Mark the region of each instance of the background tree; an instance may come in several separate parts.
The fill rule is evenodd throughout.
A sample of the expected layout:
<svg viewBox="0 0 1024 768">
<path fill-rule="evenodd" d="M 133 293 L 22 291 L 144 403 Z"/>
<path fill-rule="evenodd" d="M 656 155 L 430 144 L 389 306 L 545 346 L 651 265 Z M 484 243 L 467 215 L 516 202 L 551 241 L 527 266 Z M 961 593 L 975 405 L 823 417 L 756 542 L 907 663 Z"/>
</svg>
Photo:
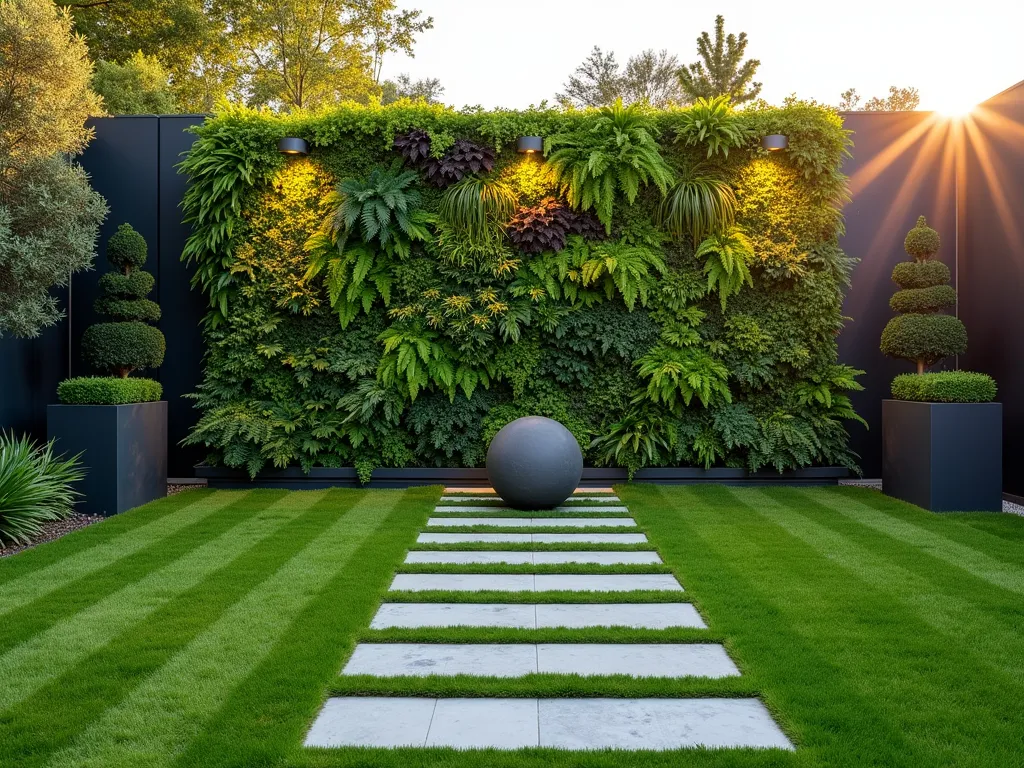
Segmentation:
<svg viewBox="0 0 1024 768">
<path fill-rule="evenodd" d="M 381 103 L 386 105 L 404 98 L 415 100 L 422 100 L 428 103 L 439 103 L 445 89 L 438 78 L 429 78 L 412 81 L 408 74 L 402 73 L 393 80 L 385 80 L 381 85 Z"/>
<path fill-rule="evenodd" d="M 69 7 L 77 32 L 85 38 L 93 59 L 111 62 L 126 62 L 138 51 L 157 58 L 167 71 L 177 104 L 184 110 L 195 112 L 210 111 L 218 99 L 237 89 L 238 67 L 242 38 L 227 26 L 225 0 L 110 0 L 104 3 L 93 0 L 51 0 L 58 5 Z"/>
<path fill-rule="evenodd" d="M 93 72 L 85 42 L 72 33 L 72 23 L 66 11 L 56 8 L 50 0 L 0 0 L 0 184 L 10 170 L 20 164 L 61 153 L 76 154 L 83 149 L 92 135 L 83 123 L 91 115 L 101 113 L 100 101 L 89 85 Z"/>
<path fill-rule="evenodd" d="M 564 106 L 572 106 L 580 108 L 609 106 L 622 96 L 622 85 L 619 65 L 613 52 L 604 53 L 600 47 L 595 45 L 588 57 L 575 69 L 563 86 L 563 92 L 556 94 L 556 100 Z"/>
<path fill-rule="evenodd" d="M 663 108 L 673 104 L 682 104 L 688 101 L 680 83 L 678 75 L 679 65 L 678 58 L 664 49 L 658 52 L 648 49 L 628 60 L 622 75 L 622 92 L 624 103 L 645 102 L 657 108 Z"/>
<path fill-rule="evenodd" d="M 866 111 L 908 111 L 917 109 L 920 102 L 918 89 L 912 87 L 902 88 L 890 85 L 888 97 L 872 97 L 860 108 L 861 97 L 855 88 L 850 88 L 842 93 L 837 109 L 841 111 L 853 111 L 859 109 Z"/>
<path fill-rule="evenodd" d="M 746 32 L 742 32 L 738 35 L 724 33 L 724 16 L 717 15 L 715 25 L 715 39 L 713 43 L 708 32 L 703 32 L 696 42 L 701 60 L 679 70 L 680 84 L 685 95 L 691 100 L 699 98 L 709 99 L 723 95 L 729 96 L 734 104 L 739 104 L 755 99 L 761 91 L 762 83 L 752 81 L 761 62 L 755 59 L 742 60 L 748 43 Z"/>
<path fill-rule="evenodd" d="M 57 9 L 50 0 L 0 0 L 0 332 L 31 338 L 63 316 L 49 288 L 66 284 L 72 272 L 91 267 L 98 228 L 106 213 L 105 202 L 90 186 L 83 170 L 63 157 L 83 150 L 91 135 L 84 125 L 87 116 L 101 112 L 100 100 L 89 88 L 92 71 L 84 41 L 72 34 L 72 22 L 65 11 Z"/>
<path fill-rule="evenodd" d="M 107 113 L 118 115 L 149 114 L 170 114 L 177 111 L 176 102 L 169 83 L 169 74 L 157 58 L 138 51 L 122 64 L 104 61 L 97 62 L 92 84 L 94 89 L 103 99 Z"/>
<path fill-rule="evenodd" d="M 422 18 L 421 10 L 397 10 L 395 0 L 353 0 L 354 22 L 372 57 L 371 71 L 374 82 L 379 83 L 384 58 L 387 53 L 400 51 L 414 58 L 413 46 L 416 36 L 433 27 L 433 17 Z"/>
</svg>

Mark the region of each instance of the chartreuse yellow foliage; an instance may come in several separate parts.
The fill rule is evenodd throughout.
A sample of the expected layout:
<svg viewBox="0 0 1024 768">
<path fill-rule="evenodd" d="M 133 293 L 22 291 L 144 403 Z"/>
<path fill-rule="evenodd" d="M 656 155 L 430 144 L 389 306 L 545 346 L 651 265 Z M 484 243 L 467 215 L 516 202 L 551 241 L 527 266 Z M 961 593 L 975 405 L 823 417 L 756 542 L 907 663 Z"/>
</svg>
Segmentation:
<svg viewBox="0 0 1024 768">
<path fill-rule="evenodd" d="M 249 208 L 249 235 L 235 251 L 235 261 L 231 268 L 232 275 L 245 275 L 242 291 L 251 293 L 258 283 L 272 296 L 276 306 L 307 315 L 320 306 L 323 299 L 318 290 L 310 287 L 305 277 L 310 260 L 303 246 L 310 235 L 330 213 L 326 200 L 333 180 L 320 166 L 308 159 L 300 159 L 283 166 L 274 176 L 269 187 L 259 194 Z"/>
</svg>

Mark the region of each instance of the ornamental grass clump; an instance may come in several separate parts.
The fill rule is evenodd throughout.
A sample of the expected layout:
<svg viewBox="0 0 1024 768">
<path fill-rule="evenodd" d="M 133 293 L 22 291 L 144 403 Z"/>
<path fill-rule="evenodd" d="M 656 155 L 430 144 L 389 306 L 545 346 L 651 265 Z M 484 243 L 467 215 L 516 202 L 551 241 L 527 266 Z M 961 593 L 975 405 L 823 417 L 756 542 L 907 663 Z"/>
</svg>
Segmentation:
<svg viewBox="0 0 1024 768">
<path fill-rule="evenodd" d="M 163 334 L 149 323 L 156 323 L 162 315 L 159 306 L 147 297 L 156 282 L 151 274 L 140 269 L 146 263 L 147 249 L 145 239 L 128 224 L 122 224 L 107 243 L 107 258 L 118 271 L 104 274 L 99 281 L 100 295 L 93 306 L 97 313 L 109 317 L 113 321 L 95 324 L 86 329 L 82 341 L 83 358 L 92 367 L 109 376 L 125 379 L 136 370 L 159 367 L 163 361 L 166 346 Z M 147 401 L 154 392 L 159 399 L 159 385 L 137 390 Z M 99 391 L 93 386 L 79 391 Z M 104 399 L 99 404 L 116 404 Z"/>
<path fill-rule="evenodd" d="M 951 276 L 948 266 L 934 259 L 941 246 L 939 234 L 928 226 L 923 215 L 905 237 L 904 248 L 915 261 L 896 264 L 891 278 L 901 289 L 890 299 L 890 307 L 900 314 L 890 320 L 883 331 L 881 339 L 881 351 L 887 356 L 907 360 L 916 364 L 918 376 L 902 375 L 893 380 L 892 392 L 897 399 L 951 402 L 981 402 L 993 400 L 995 394 L 995 384 L 988 375 L 958 371 L 954 381 L 946 373 L 926 373 L 926 369 L 944 358 L 965 353 L 967 346 L 967 334 L 964 324 L 956 317 L 942 312 L 957 305 L 956 291 L 948 284 Z"/>
<path fill-rule="evenodd" d="M 0 542 L 28 543 L 43 530 L 43 523 L 64 519 L 72 515 L 74 503 L 80 494 L 71 485 L 85 477 L 76 457 L 68 459 L 54 455 L 53 442 L 38 446 L 28 438 L 0 432 Z"/>
</svg>

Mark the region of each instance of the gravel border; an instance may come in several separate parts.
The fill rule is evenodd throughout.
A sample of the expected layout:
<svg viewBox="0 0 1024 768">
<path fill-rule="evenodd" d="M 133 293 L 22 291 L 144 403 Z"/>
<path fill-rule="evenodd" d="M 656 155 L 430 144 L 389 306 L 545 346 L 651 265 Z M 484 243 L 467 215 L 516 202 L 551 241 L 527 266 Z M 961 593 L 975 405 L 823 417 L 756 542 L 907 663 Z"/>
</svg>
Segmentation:
<svg viewBox="0 0 1024 768">
<path fill-rule="evenodd" d="M 43 525 L 43 532 L 28 544 L 0 544 L 0 558 L 7 557 L 48 542 L 56 540 L 74 531 L 87 527 L 104 519 L 102 516 L 92 516 L 76 513 L 63 520 L 52 521 Z"/>
</svg>

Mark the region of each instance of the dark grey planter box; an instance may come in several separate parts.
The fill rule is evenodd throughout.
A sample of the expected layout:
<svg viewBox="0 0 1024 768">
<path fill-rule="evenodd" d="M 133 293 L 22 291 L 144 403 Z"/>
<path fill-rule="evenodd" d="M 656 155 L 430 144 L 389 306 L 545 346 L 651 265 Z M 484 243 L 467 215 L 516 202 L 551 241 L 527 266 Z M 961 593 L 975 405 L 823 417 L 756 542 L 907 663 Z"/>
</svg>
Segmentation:
<svg viewBox="0 0 1024 768">
<path fill-rule="evenodd" d="M 928 403 L 892 400 L 883 400 L 883 489 L 886 494 L 934 511 L 1002 511 L 1002 406 L 998 403 Z"/>
<path fill-rule="evenodd" d="M 77 488 L 85 495 L 76 507 L 77 511 L 87 514 L 110 516 L 167 495 L 167 401 L 122 405 L 48 405 L 47 410 L 48 437 L 56 440 L 56 451 L 70 455 L 82 453 L 81 462 L 86 469 L 86 476 Z"/>
</svg>

